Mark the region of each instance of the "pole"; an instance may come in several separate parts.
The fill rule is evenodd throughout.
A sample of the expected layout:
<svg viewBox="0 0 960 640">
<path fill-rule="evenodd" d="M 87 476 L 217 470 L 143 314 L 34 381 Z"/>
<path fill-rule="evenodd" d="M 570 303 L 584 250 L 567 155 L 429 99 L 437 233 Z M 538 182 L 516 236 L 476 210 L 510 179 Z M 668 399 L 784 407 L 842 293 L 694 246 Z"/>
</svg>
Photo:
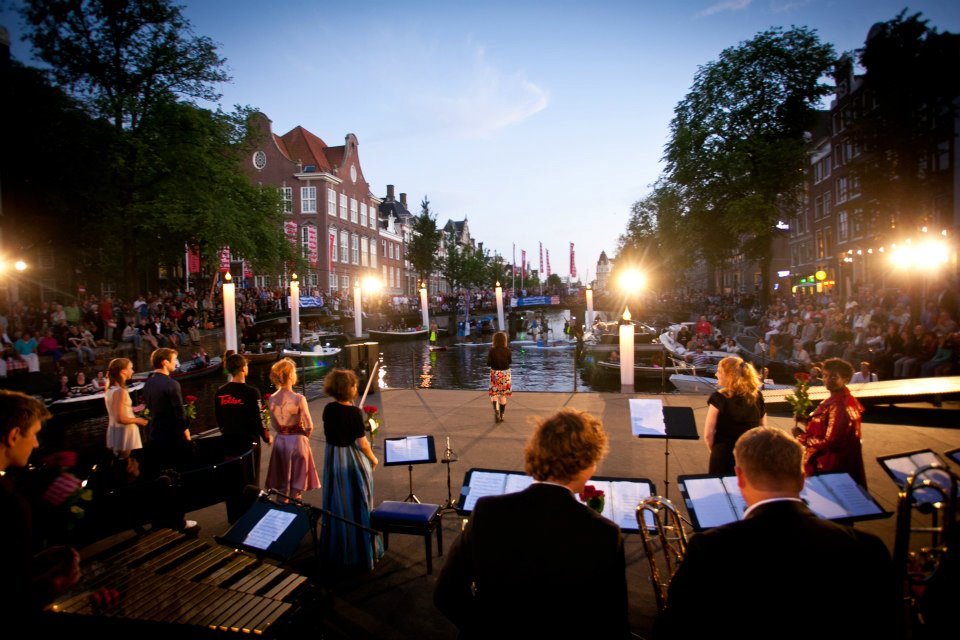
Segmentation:
<svg viewBox="0 0 960 640">
<path fill-rule="evenodd" d="M 632 393 L 634 386 L 634 327 L 630 322 L 631 317 L 628 309 L 625 309 L 623 316 L 624 323 L 619 326 L 620 366 L 621 390 L 628 389 Z"/>
<path fill-rule="evenodd" d="M 506 331 L 504 312 L 503 294 L 503 290 L 498 280 L 496 283 L 495 290 L 496 307 L 497 311 L 498 325 L 500 331 Z"/>
<path fill-rule="evenodd" d="M 290 287 L 290 303 L 291 325 L 291 345 L 300 345 L 300 330 L 299 293 L 299 284 L 296 273 L 293 273 L 291 278 Z"/>
<path fill-rule="evenodd" d="M 355 335 L 357 339 L 360 339 L 362 335 L 362 320 L 361 297 L 361 289 L 358 281 L 354 287 L 354 299 L 355 331 Z"/>
<path fill-rule="evenodd" d="M 235 285 L 232 281 L 231 273 L 227 272 L 224 277 L 225 281 L 223 285 L 224 321 L 225 343 L 226 350 L 231 351 L 238 352 L 238 348 L 236 324 L 235 291 Z"/>
</svg>

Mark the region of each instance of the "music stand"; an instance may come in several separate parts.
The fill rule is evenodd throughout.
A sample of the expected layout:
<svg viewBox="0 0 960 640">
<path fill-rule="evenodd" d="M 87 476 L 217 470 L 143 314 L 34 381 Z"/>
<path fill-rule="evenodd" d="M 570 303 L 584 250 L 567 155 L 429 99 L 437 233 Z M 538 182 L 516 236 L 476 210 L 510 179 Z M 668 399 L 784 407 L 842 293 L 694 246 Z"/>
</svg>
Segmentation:
<svg viewBox="0 0 960 640">
<path fill-rule="evenodd" d="M 425 435 L 421 436 L 412 436 L 384 439 L 384 466 L 408 465 L 410 493 L 403 502 L 414 502 L 419 504 L 421 500 L 413 493 L 413 465 L 418 464 L 437 463 L 434 439 L 432 435 Z"/>
<path fill-rule="evenodd" d="M 314 513 L 312 508 L 303 504 L 280 504 L 265 500 L 258 500 L 251 507 L 224 535 L 215 537 L 218 543 L 250 552 L 258 556 L 264 556 L 287 562 L 294 554 L 304 536 L 310 531 L 314 531 L 314 544 L 316 548 Z"/>
<path fill-rule="evenodd" d="M 634 436 L 640 438 L 663 438 L 665 442 L 664 498 L 669 499 L 669 444 L 670 438 L 692 440 L 699 440 L 693 409 L 689 407 L 675 407 L 663 406 L 662 401 L 658 399 L 630 399 L 629 404 L 631 420 L 631 431 Z"/>
<path fill-rule="evenodd" d="M 459 460 L 458 456 L 451 448 L 449 435 L 446 438 L 446 448 L 444 452 L 443 457 L 440 462 L 446 466 L 448 495 L 447 501 L 441 506 L 439 511 L 441 518 L 445 512 L 457 512 L 457 502 L 453 500 L 452 493 L 451 470 L 451 465 Z"/>
<path fill-rule="evenodd" d="M 949 484 L 946 471 L 946 464 L 941 457 L 930 449 L 913 451 L 876 457 L 878 462 L 892 479 L 900 491 L 904 489 L 908 477 L 931 465 L 939 465 L 943 470 L 932 468 L 922 472 L 921 476 L 934 482 Z M 914 490 L 913 495 L 914 502 L 919 506 L 926 505 L 940 501 L 945 497 L 934 489 L 919 488 Z"/>
<path fill-rule="evenodd" d="M 956 449 L 945 451 L 945 455 L 955 463 L 960 464 L 960 448 Z"/>
</svg>

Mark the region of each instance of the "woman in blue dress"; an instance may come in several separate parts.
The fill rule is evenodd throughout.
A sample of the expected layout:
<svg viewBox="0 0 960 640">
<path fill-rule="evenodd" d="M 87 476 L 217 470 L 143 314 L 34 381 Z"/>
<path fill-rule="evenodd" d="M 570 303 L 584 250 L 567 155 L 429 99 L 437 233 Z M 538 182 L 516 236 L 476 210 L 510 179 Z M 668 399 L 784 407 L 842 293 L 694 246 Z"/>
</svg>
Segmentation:
<svg viewBox="0 0 960 640">
<path fill-rule="evenodd" d="M 369 527 L 372 502 L 373 471 L 379 463 L 365 434 L 362 411 L 352 403 L 357 394 L 358 379 L 352 371 L 336 368 L 324 379 L 324 391 L 335 400 L 324 407 L 323 420 L 326 442 L 323 475 L 323 508 L 347 520 Z M 370 571 L 383 554 L 382 539 L 337 518 L 325 517 L 321 531 L 320 545 L 323 561 L 328 568 L 357 569 Z"/>
</svg>

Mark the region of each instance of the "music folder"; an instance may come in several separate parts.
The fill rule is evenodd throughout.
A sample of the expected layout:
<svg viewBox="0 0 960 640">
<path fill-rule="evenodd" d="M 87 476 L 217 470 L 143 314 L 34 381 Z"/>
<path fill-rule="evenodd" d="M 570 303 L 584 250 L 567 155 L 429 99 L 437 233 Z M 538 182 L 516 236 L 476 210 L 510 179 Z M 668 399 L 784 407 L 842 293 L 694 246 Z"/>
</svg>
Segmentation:
<svg viewBox="0 0 960 640">
<path fill-rule="evenodd" d="M 877 457 L 877 461 L 893 480 L 899 489 L 903 489 L 909 476 L 914 475 L 918 469 L 933 464 L 938 464 L 947 467 L 942 458 L 930 449 L 924 449 L 915 451 Z M 941 501 L 947 496 L 935 489 L 919 487 L 913 491 L 913 500 L 918 504 L 928 504 Z M 931 469 L 921 475 L 920 480 L 930 480 L 948 491 L 951 484 L 949 475 L 945 470 Z"/>
<path fill-rule="evenodd" d="M 423 435 L 392 438 L 385 438 L 384 443 L 384 466 L 407 465 L 433 463 L 437 462 L 434 439 L 432 435 Z"/>
<path fill-rule="evenodd" d="M 216 540 L 221 544 L 245 550 L 258 555 L 263 555 L 286 562 L 296 551 L 302 539 L 311 530 L 310 507 L 290 504 L 280 504 L 258 500 L 251 507 L 223 536 L 217 536 Z"/>
<path fill-rule="evenodd" d="M 822 518 L 847 523 L 863 520 L 884 518 L 889 516 L 863 487 L 857 484 L 848 473 L 827 473 L 806 478 L 800 497 L 814 513 Z M 726 476 L 698 474 L 679 476 L 678 481 L 696 532 L 743 519 L 747 506 L 738 488 L 736 476 Z"/>
<path fill-rule="evenodd" d="M 949 450 L 944 453 L 950 458 L 954 463 L 960 464 L 960 448 L 956 448 L 958 449 Z"/>
<path fill-rule="evenodd" d="M 635 437 L 648 438 L 699 439 L 694 413 L 692 407 L 677 407 L 663 406 L 661 399 L 630 399 L 629 404 L 631 427 L 631 432 Z"/>
<path fill-rule="evenodd" d="M 604 492 L 604 508 L 601 515 L 616 523 L 625 532 L 638 532 L 636 517 L 636 507 L 643 499 L 655 494 L 655 487 L 650 480 L 643 478 L 632 479 L 602 476 L 595 476 L 586 483 Z M 457 504 L 457 510 L 462 515 L 469 515 L 479 498 L 518 492 L 524 490 L 534 482 L 533 478 L 521 472 L 502 470 L 472 468 L 466 472 Z"/>
</svg>

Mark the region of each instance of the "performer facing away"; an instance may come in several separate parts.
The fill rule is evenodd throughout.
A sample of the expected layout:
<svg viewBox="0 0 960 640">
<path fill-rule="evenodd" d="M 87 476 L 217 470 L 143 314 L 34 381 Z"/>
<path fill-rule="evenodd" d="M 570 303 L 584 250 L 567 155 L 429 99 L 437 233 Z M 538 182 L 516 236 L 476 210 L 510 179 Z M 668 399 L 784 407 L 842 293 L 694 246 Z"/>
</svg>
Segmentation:
<svg viewBox="0 0 960 640">
<path fill-rule="evenodd" d="M 324 380 L 324 391 L 335 400 L 324 407 L 323 420 L 326 442 L 323 473 L 323 507 L 338 516 L 366 527 L 370 527 L 370 512 L 373 507 L 373 472 L 379 463 L 365 434 L 362 411 L 352 404 L 357 394 L 358 380 L 353 371 L 335 368 Z M 321 557 L 326 568 L 372 570 L 383 553 L 382 542 L 378 535 L 373 541 L 369 533 L 344 521 L 331 518 L 324 518 L 320 541 Z"/>
<path fill-rule="evenodd" d="M 134 416 L 132 409 L 132 402 L 126 385 L 133 374 L 133 364 L 128 358 L 115 358 L 108 364 L 108 381 L 105 393 L 105 403 L 108 415 L 107 445 L 120 459 L 128 459 L 132 451 L 142 448 L 140 426 L 148 426 L 148 420 Z"/>
<path fill-rule="evenodd" d="M 217 389 L 214 405 L 216 420 L 224 439 L 224 453 L 228 456 L 240 456 L 252 449 L 254 458 L 254 467 L 255 483 L 260 486 L 261 439 L 269 445 L 273 442 L 261 416 L 261 397 L 258 389 L 246 383 L 249 367 L 246 358 L 239 354 L 232 354 L 226 360 L 225 367 L 233 379 Z"/>
<path fill-rule="evenodd" d="M 749 429 L 758 426 L 766 426 L 766 414 L 763 398 L 760 393 L 761 381 L 753 365 L 736 356 L 727 356 L 719 362 L 716 375 L 720 389 L 712 394 L 708 400 L 708 409 L 705 424 L 704 440 L 710 453 L 709 474 L 732 474 L 734 470 L 733 448 L 739 436 Z"/>
<path fill-rule="evenodd" d="M 626 638 L 629 632 L 624 547 L 619 527 L 579 502 L 574 494 L 581 492 L 607 451 L 607 438 L 600 421 L 587 413 L 564 408 L 540 423 L 525 447 L 525 471 L 537 481 L 522 492 L 479 498 L 468 524 L 449 550 L 434 592 L 434 604 L 460 629 L 464 638 Z"/>
<path fill-rule="evenodd" d="M 493 345 L 488 353 L 487 363 L 490 369 L 489 395 L 491 399 L 495 416 L 495 422 L 503 422 L 507 400 L 512 394 L 512 382 L 510 369 L 512 361 L 512 355 L 508 346 L 506 333 L 501 331 L 494 334 L 493 339 Z"/>
<path fill-rule="evenodd" d="M 844 360 L 833 358 L 822 363 L 824 386 L 830 391 L 830 397 L 823 401 L 806 421 L 806 431 L 799 426 L 793 427 L 793 434 L 805 448 L 803 460 L 804 470 L 807 476 L 828 472 L 847 472 L 861 486 L 866 487 L 867 483 L 862 455 L 861 434 L 861 418 L 864 408 L 851 393 L 847 386 L 853 374 L 853 367 Z"/>
<path fill-rule="evenodd" d="M 757 426 L 740 437 L 734 449 L 738 485 L 748 506 L 744 519 L 694 535 L 689 542 L 685 556 L 670 584 L 666 607 L 655 622 L 654 638 L 772 637 L 879 638 L 897 637 L 896 591 L 890 555 L 882 541 L 871 534 L 818 518 L 799 498 L 805 480 L 801 466 L 802 447 L 781 429 Z"/>
<path fill-rule="evenodd" d="M 273 428 L 277 431 L 269 463 L 265 487 L 300 500 L 303 491 L 319 488 L 320 484 L 308 438 L 314 427 L 305 396 L 292 391 L 297 381 L 296 366 L 290 358 L 285 358 L 272 365 L 270 376 L 271 380 L 279 389 L 270 397 L 268 404 Z"/>
</svg>

